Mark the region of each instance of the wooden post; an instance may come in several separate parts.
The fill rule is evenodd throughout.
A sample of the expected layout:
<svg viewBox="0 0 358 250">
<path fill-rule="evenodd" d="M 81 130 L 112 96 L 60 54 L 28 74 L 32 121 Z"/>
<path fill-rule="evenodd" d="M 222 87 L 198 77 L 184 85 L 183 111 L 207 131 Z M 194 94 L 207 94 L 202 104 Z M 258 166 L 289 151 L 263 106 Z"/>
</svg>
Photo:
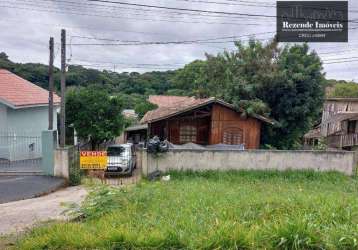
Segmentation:
<svg viewBox="0 0 358 250">
<path fill-rule="evenodd" d="M 66 129 L 65 124 L 65 101 L 66 81 L 66 32 L 63 28 L 61 31 L 61 103 L 60 124 L 60 147 L 64 148 L 65 146 Z"/>
<path fill-rule="evenodd" d="M 52 37 L 50 37 L 49 44 L 50 55 L 49 60 L 49 112 L 48 116 L 49 122 L 48 130 L 53 130 L 53 99 L 54 83 L 53 72 L 54 54 L 54 38 Z"/>
</svg>

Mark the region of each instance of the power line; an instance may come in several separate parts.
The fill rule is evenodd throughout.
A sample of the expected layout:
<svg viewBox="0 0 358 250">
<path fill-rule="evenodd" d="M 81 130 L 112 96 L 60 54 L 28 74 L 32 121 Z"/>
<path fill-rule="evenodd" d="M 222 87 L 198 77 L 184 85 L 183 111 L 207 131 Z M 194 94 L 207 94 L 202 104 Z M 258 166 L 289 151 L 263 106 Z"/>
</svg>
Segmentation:
<svg viewBox="0 0 358 250">
<path fill-rule="evenodd" d="M 220 5 L 230 5 L 249 6 L 259 7 L 272 8 L 278 8 L 275 4 L 268 2 L 248 1 L 244 1 L 236 0 L 238 1 L 232 0 L 225 0 L 229 2 L 230 3 L 224 2 L 211 1 L 203 0 L 174 0 L 177 1 L 181 1 L 197 3 L 217 4 Z M 305 5 L 304 9 L 305 8 L 307 8 L 317 10 L 327 10 L 324 8 L 319 8 L 313 5 L 310 7 L 309 5 Z M 357 10 L 348 10 L 348 12 L 350 12 L 354 13 L 358 12 Z"/>
<path fill-rule="evenodd" d="M 239 16 L 243 15 L 247 17 L 253 16 L 256 17 L 276 17 L 274 16 L 254 14 L 240 13 L 226 12 L 222 12 L 202 10 L 189 9 L 169 7 L 138 4 L 118 2 L 102 0 L 88 0 L 86 1 L 98 2 L 113 3 L 129 5 L 140 6 L 140 7 L 147 6 L 163 9 L 176 10 L 182 10 L 202 12 L 206 13 L 223 14 L 227 14 L 229 13 L 233 15 L 239 15 Z M 113 18 L 132 19 L 137 20 L 139 19 L 127 17 L 102 15 L 87 14 L 75 12 L 62 12 L 51 10 L 45 9 L 34 9 L 12 6 L 0 6 L 1 7 L 30 10 L 44 12 L 51 12 L 63 14 L 67 14 L 87 16 L 93 16 L 109 18 Z M 227 22 L 223 23 L 205 22 L 198 22 L 178 20 L 172 20 L 146 19 L 142 18 L 142 20 L 153 21 L 175 22 L 190 23 L 198 23 L 213 24 L 236 25 L 258 25 L 255 23 L 231 23 Z M 68 1 L 57 1 L 55 2 L 63 3 Z M 44 6 L 30 5 L 37 7 L 42 7 Z M 139 9 L 140 11 L 144 11 L 143 9 Z M 72 8 L 68 10 L 73 10 Z M 47 1 L 49 0 L 42 0 Z M 185 13 L 188 14 L 190 13 Z M 142 16 L 144 15 L 139 15 Z M 353 22 L 355 21 L 350 21 Z"/>
<path fill-rule="evenodd" d="M 92 61 L 90 60 L 78 59 L 76 57 L 75 61 L 82 62 L 97 64 L 103 65 L 104 64 L 126 65 L 135 66 L 180 66 L 187 65 L 184 63 L 172 63 L 164 64 L 146 63 L 130 63 L 111 61 L 113 62 L 103 61 Z"/>
<path fill-rule="evenodd" d="M 100 7 L 108 9 L 123 9 L 128 10 L 147 11 L 155 11 L 163 13 L 167 13 L 183 15 L 188 15 L 197 16 L 198 14 L 198 13 L 192 14 L 194 13 L 186 13 L 174 11 L 170 11 L 166 10 L 164 12 L 160 10 L 156 10 L 150 9 L 151 10 L 140 8 L 122 7 L 105 4 L 101 4 L 81 3 L 75 3 L 70 1 L 62 0 L 57 0 L 56 3 L 74 5 L 81 6 L 79 7 L 87 6 Z M 200 16 L 218 17 L 235 18 L 244 18 L 239 16 L 229 17 L 226 15 L 221 15 L 215 14 L 214 16 L 210 15 L 207 15 L 199 14 Z M 36 0 L 38 1 L 53 2 L 53 0 Z M 21 0 L 22 1 L 33 2 L 34 4 L 33 0 Z M 186 0 L 180 0 L 183 1 L 188 1 Z M 20 0 L 16 0 L 19 1 L 21 1 Z"/>
<path fill-rule="evenodd" d="M 209 1 L 199 0 L 175 0 L 178 1 L 188 2 L 201 3 L 213 4 L 222 5 L 239 6 L 247 6 L 264 7 L 274 7 L 274 5 L 264 5 L 256 4 L 255 2 L 247 3 L 241 3 L 233 2 L 233 1 L 228 3 L 226 2 Z"/>
<path fill-rule="evenodd" d="M 66 14 L 82 16 L 102 17 L 107 18 L 123 19 L 134 20 L 141 20 L 148 21 L 161 22 L 182 23 L 189 23 L 193 24 L 198 23 L 208 24 L 227 25 L 235 25 L 242 26 L 240 25 L 249 26 L 257 26 L 257 23 L 240 23 L 220 22 L 205 22 L 193 21 L 173 20 L 159 19 L 139 18 L 141 19 L 128 17 L 120 16 L 113 16 L 103 15 L 91 14 L 76 12 L 66 12 L 54 10 L 43 9 L 25 8 L 21 7 L 13 6 L 0 5 L 0 7 L 15 9 L 26 10 L 42 12 L 51 13 Z M 138 16 L 142 16 L 144 15 L 140 15 Z"/>
<path fill-rule="evenodd" d="M 326 62 L 328 63 L 323 62 L 323 64 L 338 64 L 343 63 L 354 62 L 358 62 L 358 59 L 353 59 L 355 60 L 350 60 L 340 61 Z"/>
<path fill-rule="evenodd" d="M 327 59 L 325 61 L 331 62 L 329 61 L 345 60 L 358 59 L 358 57 L 345 57 L 341 58 L 337 58 Z"/>
<path fill-rule="evenodd" d="M 221 14 L 237 16 L 242 16 L 259 17 L 276 18 L 277 16 L 261 14 L 241 13 L 236 12 L 216 11 L 197 9 L 192 9 L 184 8 L 172 7 L 164 6 L 152 5 L 135 3 L 131 3 L 118 1 L 104 0 L 86 0 L 84 1 L 95 2 L 108 3 L 113 4 L 124 5 L 142 7 L 157 9 L 174 10 L 190 12 L 205 13 L 217 14 Z M 357 22 L 354 20 L 348 20 L 345 22 Z M 313 19 L 316 20 L 323 20 L 327 21 L 327 19 Z M 342 21 L 340 20 L 328 20 L 331 21 Z"/>
<path fill-rule="evenodd" d="M 157 12 L 167 14 L 184 15 L 188 15 L 196 17 L 200 16 L 211 17 L 218 18 L 216 17 L 235 18 L 244 18 L 242 17 L 230 17 L 221 15 L 212 15 L 193 13 L 188 13 L 168 11 L 156 10 L 151 10 L 140 8 L 122 7 L 109 5 L 85 3 L 79 3 L 62 0 L 57 0 L 56 3 L 62 4 L 66 6 L 75 7 L 73 6 L 80 7 L 84 7 L 88 6 L 95 7 L 103 8 L 113 10 L 127 10 L 132 11 L 151 12 L 155 11 Z M 32 0 L 14 0 L 17 1 L 27 2 L 27 5 L 39 7 L 43 7 L 45 6 L 37 5 L 43 3 L 35 2 Z M 36 1 L 47 2 L 52 2 L 53 4 L 53 0 L 38 0 Z M 15 2 L 1 1 L 5 3 L 9 3 L 13 4 Z M 45 7 L 49 7 L 54 7 L 46 5 Z"/>
<path fill-rule="evenodd" d="M 165 33 L 162 33 L 146 32 L 129 30 L 115 29 L 98 28 L 87 26 L 72 26 L 62 25 L 51 23 L 36 22 L 30 21 L 26 21 L 29 23 L 33 23 L 39 25 L 52 26 L 59 27 L 71 30 L 88 30 L 105 31 L 118 32 L 129 33 L 145 35 L 151 35 L 165 36 L 169 34 Z M 9 21 L 19 23 L 25 23 L 23 22 L 22 22 L 17 19 L 9 19 L 7 18 L 6 20 L 4 19 L 0 19 L 1 22 L 1 20 L 4 21 Z"/>
<path fill-rule="evenodd" d="M 139 8 L 122 7 L 105 5 L 96 4 L 82 3 L 75 3 L 67 1 L 56 1 L 56 3 L 63 4 L 66 6 L 74 7 L 73 5 L 80 7 L 88 6 L 104 8 L 108 9 L 109 8 L 113 10 L 114 9 L 145 12 L 151 12 L 155 11 L 160 13 L 169 14 L 173 14 L 176 16 L 164 16 L 166 17 L 170 17 L 172 18 L 180 16 L 187 15 L 196 17 L 192 19 L 201 20 L 200 17 L 221 18 L 237 19 L 241 19 L 245 17 L 237 16 L 226 16 L 221 15 L 221 16 L 216 14 L 214 15 L 198 13 L 191 13 L 160 11 L 162 10 L 151 10 Z M 50 6 L 46 5 L 47 6 L 38 5 L 39 3 L 29 0 L 16 0 L 19 1 L 28 2 L 26 3 L 22 3 L 25 5 L 37 7 L 42 7 L 49 8 L 54 6 Z M 15 2 L 9 2 L 3 1 L 1 2 L 13 4 Z M 48 2 L 48 1 L 52 2 L 52 0 L 39 0 L 42 1 Z M 75 10 L 72 8 L 67 8 L 67 10 Z M 136 15 L 132 13 L 124 13 L 129 14 Z M 146 15 L 144 16 L 148 16 L 152 17 L 151 15 Z M 243 25 L 248 23 L 243 23 L 241 22 Z M 105 12 L 106 15 L 109 12 Z M 143 17 L 143 14 L 139 15 Z M 246 17 L 245 19 L 249 18 L 250 17 Z M 98 12 L 96 13 L 102 13 L 100 12 L 96 11 Z M 136 14 L 138 16 L 139 14 Z M 224 23 L 227 24 L 229 23 Z"/>
<path fill-rule="evenodd" d="M 274 17 L 276 16 L 266 15 L 255 14 L 239 13 L 231 12 L 219 11 L 203 10 L 195 9 L 181 8 L 173 7 L 161 6 L 144 4 L 134 3 L 130 3 L 117 1 L 103 0 L 87 0 L 85 1 L 93 2 L 97 2 L 115 4 L 133 6 L 143 7 L 150 8 L 158 9 L 173 10 L 183 11 L 190 12 L 206 13 L 217 14 L 221 14 L 239 16 L 252 16 L 259 17 L 257 16 L 264 17 Z"/>
<path fill-rule="evenodd" d="M 156 9 L 172 10 L 188 12 L 202 13 L 215 14 L 221 14 L 233 16 L 257 17 L 259 17 L 276 18 L 277 16 L 272 15 L 258 14 L 242 13 L 232 12 L 220 11 L 216 11 L 197 9 L 180 8 L 176 7 L 172 7 L 153 5 L 134 3 L 122 2 L 118 1 L 102 0 L 85 0 L 83 1 L 94 2 L 105 3 L 121 5 L 132 6 L 149 8 Z M 54 1 L 57 2 L 65 2 L 63 1 Z M 355 20 L 351 20 L 351 22 L 355 22 Z M 317 20 L 321 20 L 319 19 L 314 19 Z M 334 20 L 329 20 L 332 21 L 336 21 Z M 349 22 L 349 20 L 346 21 Z"/>
<path fill-rule="evenodd" d="M 227 36 L 220 37 L 201 39 L 194 40 L 178 41 L 173 41 L 165 42 L 159 41 L 155 42 L 151 42 L 131 41 L 125 41 L 117 39 L 103 38 L 94 37 L 82 36 L 76 36 L 78 35 L 71 36 L 74 38 L 80 38 L 94 40 L 111 41 L 116 42 L 129 43 L 148 44 L 174 44 L 189 43 L 193 43 L 211 41 L 226 39 L 236 39 L 242 37 L 247 37 L 259 35 L 276 33 L 272 31 L 273 32 L 266 32 L 247 34 L 247 35 Z M 231 41 L 224 41 L 225 43 L 228 42 L 233 42 L 233 40 L 229 40 Z"/>
<path fill-rule="evenodd" d="M 230 43 L 234 43 L 235 41 L 236 40 L 232 40 L 228 41 L 206 41 L 201 42 L 187 41 L 175 41 L 155 42 L 147 42 L 127 43 L 73 43 L 70 45 L 75 46 L 138 46 L 157 45 L 184 45 L 203 44 L 217 44 Z M 269 39 L 269 38 L 265 39 L 254 39 L 259 41 L 260 40 L 265 41 Z"/>
<path fill-rule="evenodd" d="M 169 67 L 157 67 L 143 66 L 127 65 L 129 66 L 124 68 L 133 69 L 147 69 L 154 70 L 152 69 L 161 70 L 174 70 L 177 68 Z M 113 69 L 113 67 L 109 65 L 103 65 L 83 64 L 72 64 L 68 66 L 70 66 L 90 67 L 106 69 Z M 112 64 L 115 65 L 117 64 Z"/>
</svg>

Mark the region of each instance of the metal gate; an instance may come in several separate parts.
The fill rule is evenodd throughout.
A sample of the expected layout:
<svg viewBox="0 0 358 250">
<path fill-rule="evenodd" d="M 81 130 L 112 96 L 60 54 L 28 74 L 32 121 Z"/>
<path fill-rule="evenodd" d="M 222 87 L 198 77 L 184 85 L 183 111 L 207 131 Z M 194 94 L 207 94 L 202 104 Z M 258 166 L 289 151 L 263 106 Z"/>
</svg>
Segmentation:
<svg viewBox="0 0 358 250">
<path fill-rule="evenodd" d="M 42 155 L 41 140 L 41 135 L 33 133 L 25 132 L 0 132 L 0 172 L 35 172 L 33 173 L 41 172 L 41 159 Z"/>
</svg>

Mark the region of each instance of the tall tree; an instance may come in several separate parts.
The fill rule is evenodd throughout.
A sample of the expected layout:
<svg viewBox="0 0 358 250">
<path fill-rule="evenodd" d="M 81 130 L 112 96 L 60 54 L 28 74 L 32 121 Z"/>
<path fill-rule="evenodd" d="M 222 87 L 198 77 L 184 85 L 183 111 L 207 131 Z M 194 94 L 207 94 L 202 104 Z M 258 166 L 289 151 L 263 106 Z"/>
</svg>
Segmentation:
<svg viewBox="0 0 358 250">
<path fill-rule="evenodd" d="M 216 96 L 234 104 L 238 108 L 243 108 L 248 113 L 258 113 L 268 115 L 277 121 L 275 126 L 265 126 L 261 142 L 277 148 L 284 149 L 294 148 L 298 146 L 300 139 L 318 117 L 323 101 L 323 94 L 324 76 L 322 72 L 322 65 L 318 56 L 310 52 L 306 44 L 302 45 L 287 46 L 280 48 L 275 40 L 265 44 L 251 39 L 247 45 L 240 42 L 236 43 L 237 51 L 220 53 L 216 55 L 207 55 L 207 60 L 202 63 L 201 71 L 192 72 L 196 67 L 186 66 L 186 71 L 179 71 L 176 76 L 179 83 L 194 78 L 192 81 L 204 82 L 205 90 L 205 96 Z M 195 88 L 191 91 L 202 93 L 201 89 Z"/>
<path fill-rule="evenodd" d="M 184 93 L 179 91 L 179 90 L 183 91 L 187 95 L 201 97 L 206 97 L 211 94 L 208 90 L 207 82 L 208 84 L 208 79 L 206 75 L 207 69 L 206 70 L 207 65 L 207 61 L 196 60 L 189 64 L 188 64 L 183 68 L 178 70 L 174 76 L 172 80 L 173 86 L 177 91 L 171 90 L 170 92 Z"/>
<path fill-rule="evenodd" d="M 143 118 L 143 117 L 147 112 L 155 109 L 159 107 L 158 106 L 147 101 L 145 101 L 138 103 L 135 107 L 135 113 L 138 115 L 139 119 Z"/>
<path fill-rule="evenodd" d="M 122 113 L 122 104 L 119 98 L 110 96 L 108 93 L 99 86 L 89 86 L 91 87 L 70 88 L 66 97 L 66 114 L 67 124 L 71 124 L 76 130 L 77 134 L 81 139 L 91 141 L 92 149 L 96 149 L 101 142 L 112 139 L 121 133 L 126 123 Z"/>
<path fill-rule="evenodd" d="M 269 106 L 271 110 L 271 116 L 279 122 L 279 126 L 266 128 L 263 138 L 264 142 L 283 149 L 296 148 L 300 144 L 300 140 L 304 133 L 308 131 L 319 118 L 320 112 L 322 108 L 324 95 L 324 75 L 322 72 L 322 63 L 316 53 L 310 52 L 307 44 L 302 45 L 286 46 L 279 55 L 277 62 L 277 75 L 275 84 L 268 84 L 266 91 L 262 93 L 262 98 Z"/>
</svg>

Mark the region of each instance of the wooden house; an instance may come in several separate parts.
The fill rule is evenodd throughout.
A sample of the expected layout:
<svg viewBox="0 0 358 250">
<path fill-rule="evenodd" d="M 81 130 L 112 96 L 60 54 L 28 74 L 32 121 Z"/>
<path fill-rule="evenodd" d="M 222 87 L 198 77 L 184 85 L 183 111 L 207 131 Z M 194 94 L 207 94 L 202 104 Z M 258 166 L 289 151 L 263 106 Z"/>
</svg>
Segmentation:
<svg viewBox="0 0 358 250">
<path fill-rule="evenodd" d="M 326 138 L 327 143 L 329 148 L 345 149 L 350 150 L 357 146 L 358 146 L 358 128 L 357 124 L 358 116 L 358 98 L 330 98 L 325 101 L 322 116 L 321 131 L 321 135 Z"/>
<path fill-rule="evenodd" d="M 243 144 L 246 149 L 255 149 L 259 148 L 262 123 L 274 123 L 269 119 L 260 115 L 245 116 L 241 109 L 239 111 L 232 105 L 221 100 L 213 98 L 198 99 L 193 97 L 163 96 L 150 96 L 148 101 L 158 105 L 157 109 L 147 112 L 140 122 L 143 124 L 148 124 L 148 136 L 151 137 L 157 135 L 162 139 L 166 139 L 174 144 L 183 144 L 191 142 L 202 145 L 225 144 L 238 145 Z"/>
</svg>

